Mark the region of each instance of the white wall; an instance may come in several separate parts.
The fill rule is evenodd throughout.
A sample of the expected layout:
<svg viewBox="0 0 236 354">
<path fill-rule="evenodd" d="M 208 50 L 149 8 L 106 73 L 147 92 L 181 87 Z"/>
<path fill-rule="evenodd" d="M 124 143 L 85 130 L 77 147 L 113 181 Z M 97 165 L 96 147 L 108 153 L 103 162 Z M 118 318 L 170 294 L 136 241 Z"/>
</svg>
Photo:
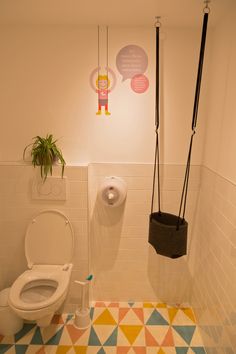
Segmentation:
<svg viewBox="0 0 236 354">
<path fill-rule="evenodd" d="M 205 344 L 208 353 L 216 354 L 227 353 L 235 353 L 236 343 L 235 337 L 236 329 L 236 289 L 235 285 L 236 273 L 236 167 L 235 159 L 236 143 L 235 135 L 236 131 L 236 43 L 235 39 L 236 31 L 236 2 L 217 26 L 214 31 L 209 80 L 207 120 L 207 125 L 201 183 L 200 195 L 196 220 L 196 224 L 190 256 L 192 260 L 195 277 L 192 300 Z"/>
<path fill-rule="evenodd" d="M 118 258 L 111 259 L 118 268 L 111 270 L 108 278 L 106 272 L 100 272 L 100 278 L 105 280 L 95 284 L 97 290 L 96 297 L 108 296 L 109 293 L 99 292 L 99 287 L 108 284 L 115 270 L 119 273 L 121 290 L 128 278 L 136 284 L 128 293 L 124 291 L 120 296 L 124 299 L 135 296 L 137 288 L 142 287 L 141 282 L 135 273 L 136 261 L 136 252 L 140 252 L 139 268 L 143 270 L 148 292 L 143 292 L 142 296 L 160 297 L 170 301 L 188 301 L 187 291 L 188 281 L 178 290 L 177 275 L 188 274 L 184 281 L 190 276 L 187 259 L 184 258 L 171 264 L 167 261 L 159 262 L 159 257 L 149 251 L 147 240 L 147 227 L 150 202 L 151 179 L 155 140 L 154 117 L 154 105 L 155 41 L 153 29 L 137 28 L 111 28 L 109 54 L 111 67 L 115 70 L 118 80 L 116 89 L 110 96 L 110 109 L 112 113 L 111 117 L 96 116 L 97 99 L 89 84 L 89 75 L 97 64 L 97 37 L 96 28 L 81 28 L 69 26 L 34 26 L 22 27 L 0 26 L 0 49 L 2 54 L 0 58 L 0 115 L 1 119 L 0 146 L 1 173 L 6 177 L 9 167 L 14 176 L 15 161 L 22 161 L 22 151 L 35 135 L 43 135 L 49 132 L 60 138 L 59 144 L 63 151 L 70 171 L 71 165 L 90 162 L 108 162 L 108 171 L 105 167 L 99 176 L 118 174 L 129 179 L 129 196 L 124 214 L 125 228 L 119 236 Z M 169 180 L 163 184 L 164 210 L 177 213 L 191 129 L 192 110 L 200 40 L 200 29 L 165 29 L 161 36 L 162 68 L 162 83 L 161 154 L 164 170 L 169 172 L 163 176 Z M 145 94 L 137 95 L 130 90 L 128 81 L 121 83 L 121 77 L 115 67 L 115 58 L 121 47 L 129 44 L 141 45 L 148 52 L 149 62 L 147 74 L 150 81 L 150 88 Z M 201 162 L 204 133 L 204 93 L 201 98 L 198 132 L 195 141 L 192 163 L 198 166 Z M 5 185 L 4 192 L 6 196 L 2 205 L 3 214 L 12 219 L 12 207 L 15 201 L 12 195 L 10 178 Z M 99 215 L 95 214 L 95 218 L 90 220 L 94 229 L 93 238 L 98 232 L 102 238 L 116 230 L 116 225 L 99 226 Z M 7 278 L 3 279 L 2 286 L 8 285 L 17 275 L 14 267 L 21 271 L 23 267 L 23 231 L 21 231 L 21 258 L 15 263 Z M 36 207 L 29 194 L 29 182 L 25 181 L 24 188 L 21 193 L 27 200 L 27 214 L 24 220 L 25 225 Z M 124 277 L 118 266 L 125 253 L 126 260 L 133 254 L 131 270 Z M 140 217 L 142 233 L 132 234 L 129 229 L 137 213 Z M 189 219 L 192 230 L 197 186 L 190 197 Z M 71 197 L 75 203 L 80 203 L 80 196 L 72 191 Z M 9 224 L 5 224 L 1 231 L 6 235 L 11 233 Z M 4 252 L 14 246 L 14 236 L 9 245 L 4 244 Z M 7 264 L 11 270 L 11 261 L 1 257 L 2 266 Z M 95 170 L 92 181 L 97 187 L 98 179 Z M 85 234 L 81 244 L 87 248 L 88 243 Z M 138 239 L 136 248 L 132 250 L 133 238 Z M 84 210 L 78 210 L 78 218 L 84 216 Z M 163 286 L 161 295 L 158 283 L 160 278 Z M 72 291 L 69 295 L 72 299 L 70 303 L 74 303 L 75 299 Z M 99 257 L 92 266 L 97 270 Z M 135 164 L 142 165 L 141 170 L 136 170 Z M 114 167 L 121 161 L 121 170 Z M 176 292 L 172 294 L 173 284 L 175 284 Z M 20 167 L 26 170 L 30 167 L 26 165 Z M 199 177 L 193 171 L 192 178 Z M 95 212 L 92 203 L 90 213 Z M 99 248 L 92 251 L 97 254 Z M 166 284 L 166 279 L 172 280 Z M 142 180 L 145 175 L 148 179 Z"/>
<path fill-rule="evenodd" d="M 39 178 L 39 171 L 30 166 L 20 165 L 0 165 L 0 224 L 1 228 L 0 237 L 0 289 L 10 286 L 21 273 L 27 269 L 27 263 L 24 250 L 24 242 L 26 230 L 29 223 L 36 214 L 42 210 L 49 209 L 55 209 L 60 211 L 66 215 L 72 224 L 75 238 L 75 247 L 72 261 L 73 266 L 69 295 L 67 301 L 67 306 L 65 311 L 74 311 L 77 304 L 80 293 L 77 286 L 73 282 L 74 279 L 85 279 L 89 272 L 88 265 L 88 238 L 87 215 L 87 167 L 82 167 L 76 166 L 67 168 L 65 174 L 67 178 L 67 200 L 61 201 L 36 200 L 32 199 L 32 185 L 35 178 Z M 55 166 L 53 176 L 60 176 L 60 169 Z M 57 245 L 54 246 L 56 251 Z"/>
<path fill-rule="evenodd" d="M 94 300 L 125 301 L 133 300 L 140 301 L 159 301 L 173 304 L 189 302 L 192 277 L 189 266 L 189 257 L 185 256 L 174 260 L 156 254 L 155 250 L 148 242 L 149 216 L 150 212 L 153 166 L 149 164 L 91 164 L 89 168 L 89 209 L 91 270 L 94 275 L 92 296 Z M 161 167 L 161 186 L 162 194 L 161 211 L 173 213 L 178 213 L 181 192 L 183 183 L 184 169 L 181 165 L 166 165 Z M 127 184 L 127 198 L 124 204 L 117 208 L 103 207 L 97 198 L 98 189 L 105 177 L 112 175 L 121 176 Z M 200 180 L 200 166 L 192 166 L 192 172 L 189 187 L 188 203 L 186 218 L 189 224 L 188 237 L 188 251 L 191 247 L 191 238 Z"/>
<path fill-rule="evenodd" d="M 109 101 L 111 116 L 96 116 L 97 98 L 89 84 L 90 73 L 97 65 L 97 28 L 81 28 L 74 26 L 10 26 L 0 25 L 0 119 L 1 123 L 0 142 L 0 161 L 21 161 L 23 149 L 35 135 L 45 135 L 52 132 L 58 139 L 68 164 L 94 162 L 129 162 L 144 163 L 153 161 L 154 142 L 155 70 L 155 28 L 121 28 L 111 27 L 109 33 L 109 64 L 117 76 L 117 86 L 110 96 Z M 165 29 L 163 22 L 162 45 L 161 51 L 162 61 L 162 109 L 161 134 L 163 163 L 184 164 L 186 160 L 192 116 L 192 110 L 200 40 L 200 29 Z M 136 94 L 130 88 L 130 80 L 123 82 L 115 64 L 116 56 L 121 48 L 129 44 L 136 44 L 144 48 L 148 55 L 149 62 L 146 74 L 150 82 L 149 90 L 143 94 Z M 193 163 L 198 165 L 201 161 L 203 136 L 203 122 L 204 94 L 202 95 L 198 134 L 195 140 Z M 102 63 L 106 51 L 104 36 L 101 36 L 100 50 Z"/>
<path fill-rule="evenodd" d="M 211 59 L 211 63 L 209 67 L 210 73 L 209 77 L 210 81 L 207 102 L 208 100 L 207 125 L 203 164 L 228 179 L 235 183 L 236 179 L 235 149 L 236 115 L 235 85 L 236 79 L 236 69 L 235 65 L 236 59 L 236 50 L 235 41 L 236 27 L 235 25 L 236 11 L 235 3 L 229 13 L 222 20 L 214 30 L 214 35 L 212 39 L 213 45 Z"/>
<path fill-rule="evenodd" d="M 1 123 L 1 134 L 0 161 L 18 161 L 22 159 L 22 151 L 35 135 L 45 135 L 52 132 L 56 138 L 60 138 L 59 144 L 62 148 L 67 161 L 83 162 L 88 160 L 88 133 L 90 129 L 88 116 L 92 113 L 89 101 L 91 95 L 88 80 L 88 74 L 93 67 L 96 50 L 94 31 L 90 29 L 85 30 L 67 26 L 34 26 L 24 27 L 0 26 L 1 65 L 0 103 L 1 109 L 0 115 Z"/>
</svg>

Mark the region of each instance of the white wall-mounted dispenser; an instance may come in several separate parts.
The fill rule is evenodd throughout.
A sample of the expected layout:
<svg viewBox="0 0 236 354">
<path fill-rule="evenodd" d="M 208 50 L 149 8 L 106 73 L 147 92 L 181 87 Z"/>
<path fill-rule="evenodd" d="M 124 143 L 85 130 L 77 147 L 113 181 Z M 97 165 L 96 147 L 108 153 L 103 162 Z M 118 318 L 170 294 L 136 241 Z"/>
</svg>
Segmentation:
<svg viewBox="0 0 236 354">
<path fill-rule="evenodd" d="M 108 177 L 106 177 L 101 184 L 98 190 L 98 197 L 101 203 L 106 206 L 111 207 L 117 207 L 119 206 L 125 201 L 127 193 L 127 186 L 124 180 L 118 177 L 112 176 Z"/>
</svg>

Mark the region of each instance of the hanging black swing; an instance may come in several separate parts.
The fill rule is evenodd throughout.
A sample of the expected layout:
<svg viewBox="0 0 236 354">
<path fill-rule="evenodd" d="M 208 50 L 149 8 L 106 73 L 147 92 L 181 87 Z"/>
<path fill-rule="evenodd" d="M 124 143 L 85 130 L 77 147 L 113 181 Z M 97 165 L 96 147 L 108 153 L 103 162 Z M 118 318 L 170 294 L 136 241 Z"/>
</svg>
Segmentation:
<svg viewBox="0 0 236 354">
<path fill-rule="evenodd" d="M 188 187 L 193 139 L 196 127 L 200 92 L 204 55 L 207 30 L 208 16 L 210 11 L 208 5 L 209 0 L 206 0 L 206 5 L 204 9 L 204 14 L 202 32 L 200 52 L 197 78 L 193 111 L 192 124 L 192 130 L 186 167 L 184 180 L 178 216 L 161 211 L 160 188 L 160 171 L 159 148 L 159 140 L 158 136 L 159 122 L 159 54 L 159 43 L 160 23 L 158 18 L 156 25 L 156 102 L 155 117 L 156 135 L 155 158 L 154 162 L 153 185 L 151 207 L 151 212 L 149 222 L 149 237 L 148 241 L 154 248 L 157 254 L 172 258 L 178 258 L 187 254 L 187 238 L 188 224 L 185 218 L 185 214 L 187 198 Z M 158 193 L 158 212 L 153 212 L 155 190 L 156 175 L 157 173 Z"/>
</svg>

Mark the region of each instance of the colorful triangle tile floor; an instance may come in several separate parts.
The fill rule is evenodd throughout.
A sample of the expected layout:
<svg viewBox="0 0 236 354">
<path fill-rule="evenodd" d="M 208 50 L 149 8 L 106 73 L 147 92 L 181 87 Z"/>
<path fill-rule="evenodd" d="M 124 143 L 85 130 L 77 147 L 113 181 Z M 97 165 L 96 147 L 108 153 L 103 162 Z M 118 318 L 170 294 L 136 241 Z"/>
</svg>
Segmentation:
<svg viewBox="0 0 236 354">
<path fill-rule="evenodd" d="M 45 328 L 40 328 L 33 324 L 25 324 L 22 330 L 13 336 L 0 336 L 0 353 L 15 354 L 70 354 L 74 353 L 79 354 L 116 354 L 187 354 L 205 354 L 205 352 L 192 309 L 180 307 L 171 307 L 161 303 L 112 303 L 96 302 L 91 309 L 90 315 L 91 319 L 91 326 L 86 330 L 78 329 L 74 326 L 73 315 L 69 314 L 55 315 L 49 327 Z"/>
</svg>

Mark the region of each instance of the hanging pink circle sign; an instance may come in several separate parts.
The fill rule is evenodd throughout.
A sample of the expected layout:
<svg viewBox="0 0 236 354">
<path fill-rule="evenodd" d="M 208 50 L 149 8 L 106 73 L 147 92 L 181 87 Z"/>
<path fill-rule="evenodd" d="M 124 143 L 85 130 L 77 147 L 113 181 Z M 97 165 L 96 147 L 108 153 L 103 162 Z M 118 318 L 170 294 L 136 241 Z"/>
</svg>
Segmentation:
<svg viewBox="0 0 236 354">
<path fill-rule="evenodd" d="M 143 93 L 148 89 L 149 85 L 149 81 L 147 77 L 145 75 L 141 74 L 136 74 L 138 75 L 133 76 L 131 80 L 131 86 L 132 90 L 136 93 Z"/>
</svg>

